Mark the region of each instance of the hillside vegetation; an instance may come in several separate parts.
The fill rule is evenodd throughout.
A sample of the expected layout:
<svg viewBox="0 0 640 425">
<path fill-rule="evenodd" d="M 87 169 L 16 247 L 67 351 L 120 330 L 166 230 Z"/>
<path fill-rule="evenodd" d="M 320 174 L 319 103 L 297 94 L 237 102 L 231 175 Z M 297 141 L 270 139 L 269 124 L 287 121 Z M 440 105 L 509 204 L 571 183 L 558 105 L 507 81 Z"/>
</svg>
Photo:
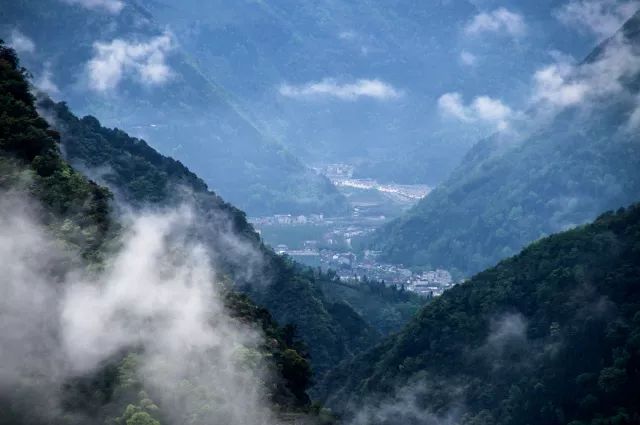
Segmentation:
<svg viewBox="0 0 640 425">
<path fill-rule="evenodd" d="M 425 307 L 402 332 L 333 371 L 322 386 L 329 404 L 340 411 L 366 418 L 362 423 L 422 423 L 420 417 L 465 424 L 570 424 L 574 425 L 636 424 L 640 419 L 640 206 L 636 205 L 604 214 L 591 224 L 546 238 L 529 246 L 520 253 L 456 286 Z"/>
</svg>

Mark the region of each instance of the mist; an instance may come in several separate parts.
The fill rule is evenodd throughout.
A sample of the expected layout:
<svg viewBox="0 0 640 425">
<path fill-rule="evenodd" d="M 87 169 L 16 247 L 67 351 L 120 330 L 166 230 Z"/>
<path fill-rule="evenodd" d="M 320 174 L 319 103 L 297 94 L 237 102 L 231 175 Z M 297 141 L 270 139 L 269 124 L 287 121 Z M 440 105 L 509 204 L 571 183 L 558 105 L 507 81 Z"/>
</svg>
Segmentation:
<svg viewBox="0 0 640 425">
<path fill-rule="evenodd" d="M 152 414 L 161 405 L 158 415 L 172 423 L 184 423 L 189 415 L 189 423 L 276 424 L 275 416 L 269 406 L 266 382 L 271 379 L 269 365 L 259 352 L 264 337 L 258 329 L 232 318 L 224 305 L 221 278 L 213 266 L 209 249 L 196 241 L 192 231 L 197 221 L 192 209 L 186 206 L 168 210 L 133 214 L 126 217 L 123 235 L 101 266 L 74 265 L 78 255 L 50 236 L 38 219 L 33 204 L 17 193 L 3 194 L 0 204 L 0 287 L 4 295 L 0 301 L 0 390 L 4 397 L 38 405 L 38 419 L 48 422 L 61 416 L 60 389 L 69 379 L 86 376 L 128 352 L 128 364 L 133 365 L 133 378 L 145 391 L 141 398 L 148 398 L 146 412 Z"/>
</svg>

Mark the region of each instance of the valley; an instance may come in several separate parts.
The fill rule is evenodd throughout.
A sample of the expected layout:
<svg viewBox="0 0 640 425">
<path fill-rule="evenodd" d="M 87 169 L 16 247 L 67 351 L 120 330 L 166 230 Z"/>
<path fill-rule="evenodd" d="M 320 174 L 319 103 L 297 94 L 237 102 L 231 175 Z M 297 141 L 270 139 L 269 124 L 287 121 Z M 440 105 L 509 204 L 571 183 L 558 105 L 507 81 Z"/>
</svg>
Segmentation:
<svg viewBox="0 0 640 425">
<path fill-rule="evenodd" d="M 357 0 L 346 2 L 334 0 L 0 0 L 0 425 L 640 425 L 640 0 Z"/>
<path fill-rule="evenodd" d="M 313 168 L 332 181 L 349 202 L 350 214 L 346 216 L 326 217 L 322 214 L 301 215 L 281 214 L 264 217 L 249 217 L 249 221 L 268 244 L 272 246 L 279 255 L 285 255 L 302 264 L 319 268 L 325 272 L 335 272 L 342 281 L 358 282 L 367 279 L 383 282 L 427 297 L 438 296 L 455 284 L 450 273 L 445 270 L 422 270 L 418 268 L 411 269 L 399 264 L 379 262 L 380 253 L 360 247 L 362 241 L 382 225 L 399 216 L 413 206 L 430 192 L 431 188 L 426 185 L 402 185 L 390 183 L 381 184 L 372 179 L 356 179 L 352 176 L 354 167 L 347 164 L 330 164 Z"/>
</svg>

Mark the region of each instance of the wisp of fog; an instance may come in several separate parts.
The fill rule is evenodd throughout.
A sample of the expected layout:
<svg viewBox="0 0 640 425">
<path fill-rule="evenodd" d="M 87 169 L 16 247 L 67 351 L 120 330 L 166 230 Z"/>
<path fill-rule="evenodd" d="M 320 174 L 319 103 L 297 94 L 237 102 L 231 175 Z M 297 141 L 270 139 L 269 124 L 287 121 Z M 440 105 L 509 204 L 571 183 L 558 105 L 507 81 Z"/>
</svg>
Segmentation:
<svg viewBox="0 0 640 425">
<path fill-rule="evenodd" d="M 67 379 L 90 373 L 114 357 L 126 352 L 135 352 L 136 377 L 163 411 L 163 415 L 174 423 L 184 423 L 187 413 L 193 423 L 266 424 L 275 423 L 262 383 L 270 378 L 258 349 L 263 339 L 260 331 L 231 317 L 224 304 L 221 289 L 207 249 L 195 241 L 189 231 L 196 219 L 189 208 L 183 207 L 168 211 L 137 214 L 129 217 L 117 249 L 105 261 L 99 272 L 88 272 L 86 267 L 70 267 L 61 242 L 50 237 L 46 228 L 37 220 L 29 202 L 17 195 L 5 194 L 0 202 L 0 305 L 0 392 L 39 406 L 40 415 L 54 417 L 59 414 L 59 389 Z"/>
</svg>

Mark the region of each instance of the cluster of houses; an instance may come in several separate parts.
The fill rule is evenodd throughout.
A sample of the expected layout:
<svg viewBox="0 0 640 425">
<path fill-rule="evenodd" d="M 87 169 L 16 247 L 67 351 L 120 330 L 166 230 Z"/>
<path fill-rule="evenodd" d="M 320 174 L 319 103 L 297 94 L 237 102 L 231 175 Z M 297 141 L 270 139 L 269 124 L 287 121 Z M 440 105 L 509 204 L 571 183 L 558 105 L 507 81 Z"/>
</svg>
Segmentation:
<svg viewBox="0 0 640 425">
<path fill-rule="evenodd" d="M 455 284 L 450 273 L 446 270 L 438 269 L 439 270 L 429 271 L 413 275 L 406 285 L 406 289 L 425 296 L 438 296 Z"/>
<path fill-rule="evenodd" d="M 439 296 L 446 290 L 452 287 L 454 283 L 452 276 L 448 271 L 440 269 L 417 273 L 399 265 L 380 263 L 377 260 L 380 252 L 372 251 L 366 251 L 360 260 L 354 252 L 338 252 L 325 248 L 319 249 L 316 241 L 306 241 L 303 249 L 290 251 L 286 245 L 279 245 L 275 248 L 278 253 L 288 255 L 305 264 L 316 267 L 320 267 L 325 270 L 330 269 L 335 270 L 340 279 L 347 281 L 360 281 L 366 277 L 371 280 L 383 281 L 390 285 L 395 285 L 425 297 L 434 297 Z"/>
<path fill-rule="evenodd" d="M 286 214 L 277 214 L 277 215 L 262 217 L 253 217 L 248 220 L 255 225 L 294 225 L 317 224 L 324 223 L 325 219 L 323 214 L 298 215 Z"/>
</svg>

